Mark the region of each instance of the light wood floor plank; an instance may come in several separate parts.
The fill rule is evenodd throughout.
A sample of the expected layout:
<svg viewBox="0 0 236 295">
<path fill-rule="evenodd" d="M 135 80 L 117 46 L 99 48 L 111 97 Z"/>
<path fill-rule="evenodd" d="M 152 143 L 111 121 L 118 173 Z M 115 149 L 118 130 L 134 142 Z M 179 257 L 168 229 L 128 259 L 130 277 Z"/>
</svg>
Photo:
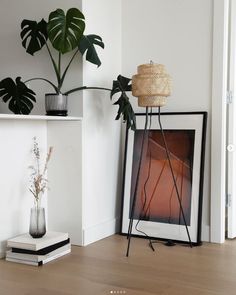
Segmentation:
<svg viewBox="0 0 236 295">
<path fill-rule="evenodd" d="M 85 247 L 73 247 L 71 254 L 41 267 L 36 267 L 12 263 L 0 259 L 0 295 L 7 295 L 94 295 L 123 294 L 134 295 L 236 295 L 236 241 L 227 241 L 224 245 L 206 244 L 200 247 L 191 248 L 184 246 L 166 247 L 161 244 L 155 244 L 156 251 L 152 252 L 147 245 L 147 241 L 142 239 L 132 239 L 130 257 L 126 259 L 125 254 L 127 239 L 122 236 L 116 235 Z"/>
</svg>

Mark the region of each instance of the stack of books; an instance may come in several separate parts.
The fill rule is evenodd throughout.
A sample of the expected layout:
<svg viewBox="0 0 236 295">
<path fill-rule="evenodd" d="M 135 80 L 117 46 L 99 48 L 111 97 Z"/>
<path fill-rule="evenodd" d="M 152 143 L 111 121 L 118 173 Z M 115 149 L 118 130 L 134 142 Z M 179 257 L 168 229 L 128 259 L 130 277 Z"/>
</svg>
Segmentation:
<svg viewBox="0 0 236 295">
<path fill-rule="evenodd" d="M 39 266 L 65 255 L 71 252 L 71 247 L 70 240 L 67 233 L 51 232 L 47 232 L 42 238 L 36 239 L 32 238 L 29 234 L 25 234 L 12 238 L 7 241 L 7 247 L 10 248 L 6 253 L 6 260 L 12 262 L 32 265 Z"/>
</svg>

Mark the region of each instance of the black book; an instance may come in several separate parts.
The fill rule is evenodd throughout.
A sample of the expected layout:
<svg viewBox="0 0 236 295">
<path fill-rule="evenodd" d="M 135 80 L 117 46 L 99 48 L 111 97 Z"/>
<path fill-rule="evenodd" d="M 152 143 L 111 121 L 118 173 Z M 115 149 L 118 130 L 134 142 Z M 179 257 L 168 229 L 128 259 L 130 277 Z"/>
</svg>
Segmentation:
<svg viewBox="0 0 236 295">
<path fill-rule="evenodd" d="M 69 238 L 65 240 L 57 243 L 53 245 L 51 245 L 36 251 L 35 250 L 31 250 L 18 248 L 12 247 L 12 252 L 16 253 L 20 253 L 36 255 L 45 255 L 61 247 L 70 243 L 70 238 Z"/>
</svg>

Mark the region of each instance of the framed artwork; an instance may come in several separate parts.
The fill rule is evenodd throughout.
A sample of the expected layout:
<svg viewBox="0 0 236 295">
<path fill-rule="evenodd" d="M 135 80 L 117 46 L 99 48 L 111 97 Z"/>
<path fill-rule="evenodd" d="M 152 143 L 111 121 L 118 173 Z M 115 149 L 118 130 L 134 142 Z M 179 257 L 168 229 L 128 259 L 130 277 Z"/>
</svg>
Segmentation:
<svg viewBox="0 0 236 295">
<path fill-rule="evenodd" d="M 170 240 L 182 242 L 189 242 L 183 217 L 180 207 L 181 203 L 192 243 L 197 244 L 201 244 L 201 230 L 204 166 L 204 161 L 207 115 L 207 112 L 194 112 L 190 113 L 161 113 L 161 120 L 173 170 L 179 194 L 180 200 L 178 199 L 166 152 L 162 135 L 159 126 L 157 114 L 149 114 L 149 124 L 145 139 L 138 183 L 136 200 L 134 210 L 134 219 L 132 231 L 132 235 Z M 145 114 L 136 114 L 137 124 L 137 131 L 127 130 L 126 141 L 124 174 L 123 181 L 123 194 L 121 234 L 127 234 L 131 214 L 131 210 L 134 196 L 134 190 L 137 177 L 141 149 L 141 145 L 144 132 L 145 120 Z"/>
</svg>

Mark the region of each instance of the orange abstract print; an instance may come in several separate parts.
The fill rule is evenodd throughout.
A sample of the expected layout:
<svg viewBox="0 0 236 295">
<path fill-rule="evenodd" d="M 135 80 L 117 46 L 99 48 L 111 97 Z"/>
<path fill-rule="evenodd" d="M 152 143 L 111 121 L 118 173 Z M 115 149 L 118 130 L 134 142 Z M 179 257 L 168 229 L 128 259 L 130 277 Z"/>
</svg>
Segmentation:
<svg viewBox="0 0 236 295">
<path fill-rule="evenodd" d="M 160 130 L 149 130 L 146 134 L 139 178 L 138 183 L 137 195 L 134 213 L 134 219 L 183 225 L 184 221 L 181 212 L 180 207 L 166 153 L 162 136 Z M 194 153 L 194 146 L 195 130 L 165 130 L 164 132 L 178 189 L 187 225 L 190 225 L 191 215 L 192 172 Z M 133 160 L 132 168 L 131 191 L 131 204 L 132 204 L 134 192 L 141 149 L 141 145 L 143 136 L 143 130 L 136 130 L 134 137 Z"/>
</svg>

